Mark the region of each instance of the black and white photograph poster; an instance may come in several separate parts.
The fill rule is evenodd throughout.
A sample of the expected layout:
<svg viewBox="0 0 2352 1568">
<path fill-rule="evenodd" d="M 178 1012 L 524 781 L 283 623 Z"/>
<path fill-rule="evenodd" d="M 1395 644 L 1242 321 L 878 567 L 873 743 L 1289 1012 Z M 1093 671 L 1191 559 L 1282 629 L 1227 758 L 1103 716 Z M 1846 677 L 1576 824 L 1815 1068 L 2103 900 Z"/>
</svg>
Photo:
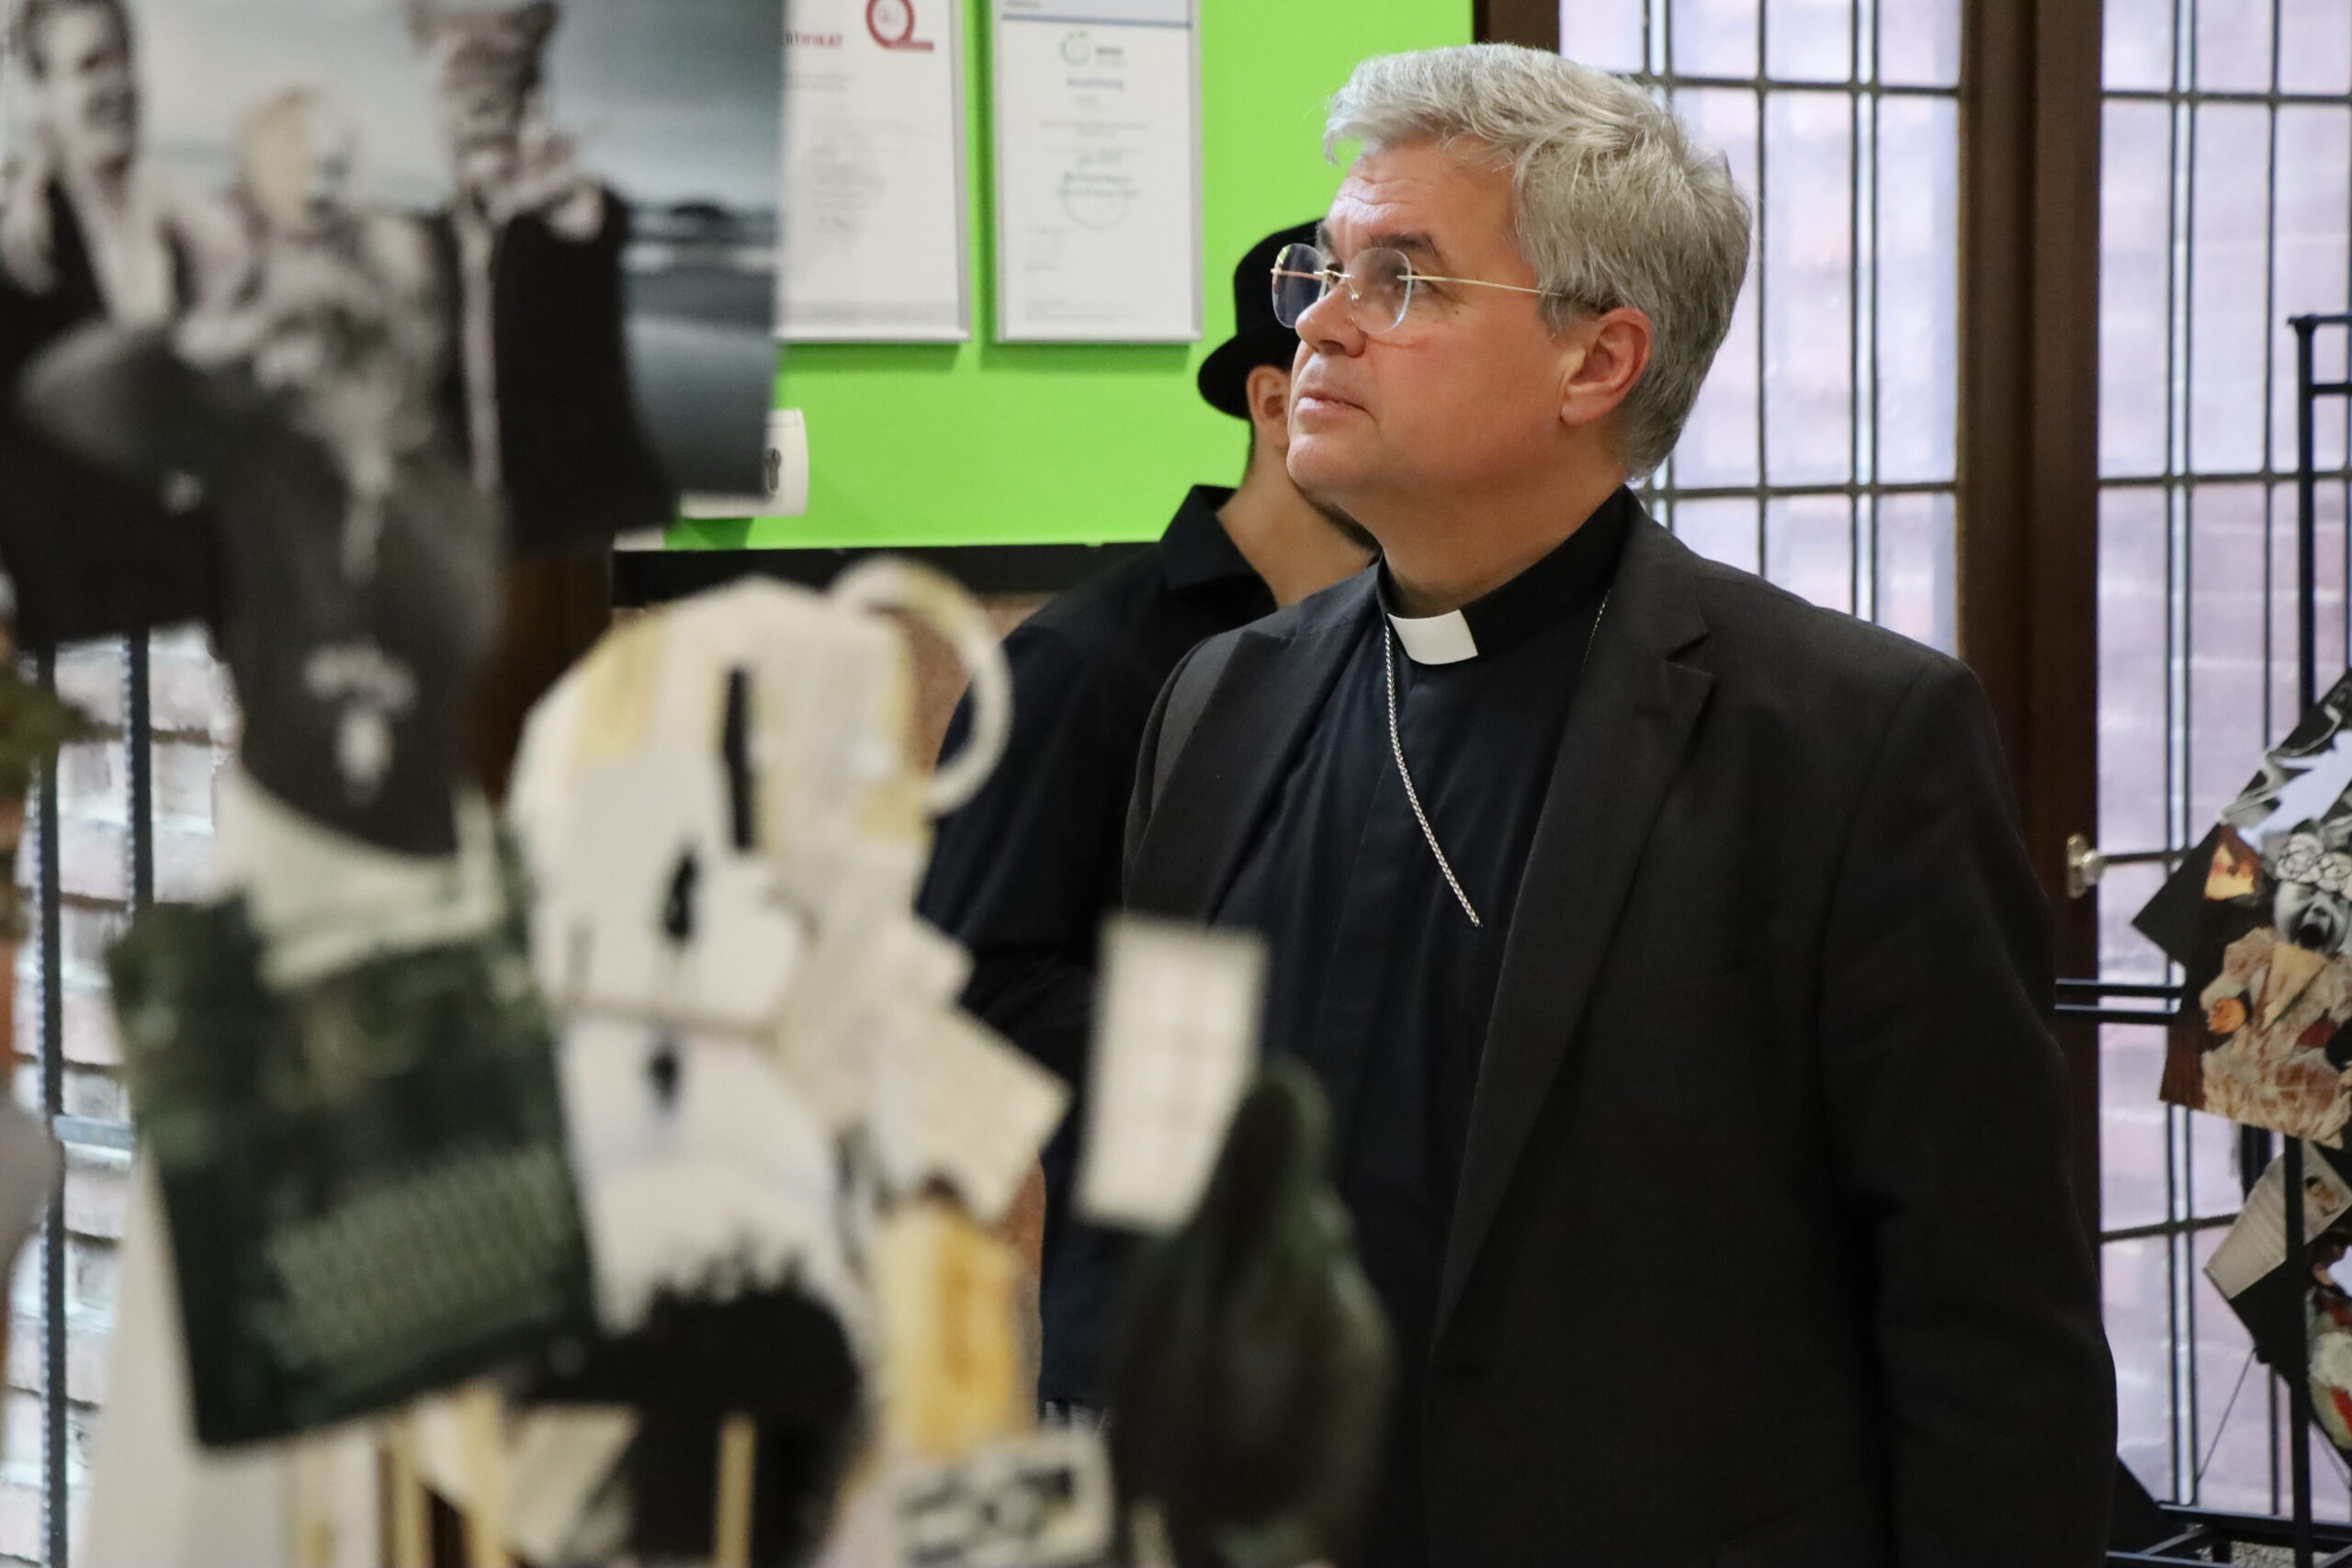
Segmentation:
<svg viewBox="0 0 2352 1568">
<path fill-rule="evenodd" d="M 0 186 L 0 552 L 28 646 L 196 618 L 209 624 L 245 716 L 239 761 L 277 803 L 366 845 L 408 855 L 449 853 L 467 692 L 495 641 L 498 568 L 505 552 L 588 544 L 673 520 L 681 490 L 757 490 L 776 363 L 772 330 L 781 141 L 782 16 L 775 0 L 12 0 Z"/>
<path fill-rule="evenodd" d="M 94 552 L 136 572 L 202 571 L 187 538 L 230 534 L 258 500 L 232 474 L 182 460 L 189 410 L 265 404 L 329 452 L 354 496 L 398 496 L 404 473 L 454 470 L 495 502 L 508 543 L 529 550 L 670 522 L 679 491 L 757 492 L 776 363 L 772 334 L 781 150 L 783 8 L 757 0 L 11 0 L 0 187 L 0 392 L 14 480 L 0 494 L 0 550 L 21 592 L 61 595 L 60 625 L 76 634 L 209 611 L 187 590 L 91 606 Z M 127 377 L 119 354 L 81 359 L 116 370 L 107 432 L 47 420 L 26 383 L 66 341 L 96 326 L 146 337 Z M 144 513 L 88 502 L 95 481 L 127 486 Z M 99 540 L 71 537 L 72 523 L 121 517 Z"/>
</svg>

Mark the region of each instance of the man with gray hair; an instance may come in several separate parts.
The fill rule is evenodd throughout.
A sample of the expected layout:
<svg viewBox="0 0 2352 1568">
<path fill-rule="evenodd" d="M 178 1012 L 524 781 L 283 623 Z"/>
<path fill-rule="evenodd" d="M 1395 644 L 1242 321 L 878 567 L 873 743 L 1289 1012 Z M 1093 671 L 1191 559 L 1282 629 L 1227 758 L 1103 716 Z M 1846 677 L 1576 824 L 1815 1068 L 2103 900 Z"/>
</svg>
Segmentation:
<svg viewBox="0 0 2352 1568">
<path fill-rule="evenodd" d="M 2042 1012 L 2051 990 L 2044 920 L 1984 697 L 1963 665 L 1694 555 L 1650 521 L 1627 486 L 1670 451 L 1731 318 L 1749 255 L 1749 209 L 1720 157 L 1634 85 L 1537 51 L 1483 45 L 1367 61 L 1335 99 L 1327 144 L 1360 146 L 1317 237 L 1276 263 L 1277 312 L 1300 333 L 1289 467 L 1377 538 L 1384 558 L 1365 574 L 1195 650 L 1165 688 L 1144 744 L 1129 829 L 1127 900 L 1141 910 L 1260 929 L 1272 950 L 1266 1044 L 1310 1065 L 1332 1099 L 1340 1183 L 1400 1348 L 1391 1461 L 1360 1558 L 1367 1563 L 1669 1568 L 2063 1568 L 2100 1561 L 2113 1457 L 2113 1391 L 2089 1248 L 2068 1190 L 2064 1079 Z"/>
</svg>

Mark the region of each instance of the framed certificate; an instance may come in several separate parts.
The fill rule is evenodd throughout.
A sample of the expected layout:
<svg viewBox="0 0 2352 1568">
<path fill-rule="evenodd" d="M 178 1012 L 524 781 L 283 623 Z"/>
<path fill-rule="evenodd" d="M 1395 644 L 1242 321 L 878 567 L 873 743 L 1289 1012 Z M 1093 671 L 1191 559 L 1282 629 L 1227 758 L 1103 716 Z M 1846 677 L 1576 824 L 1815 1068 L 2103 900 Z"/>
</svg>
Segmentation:
<svg viewBox="0 0 2352 1568">
<path fill-rule="evenodd" d="M 998 336 L 1007 342 L 1190 343 L 1203 335 L 1203 296 L 1196 0 L 993 0 Z"/>
<path fill-rule="evenodd" d="M 955 0 L 792 0 L 786 51 L 786 211 L 778 308 L 781 336 L 795 342 L 961 342 L 970 337 L 961 6 Z"/>
</svg>

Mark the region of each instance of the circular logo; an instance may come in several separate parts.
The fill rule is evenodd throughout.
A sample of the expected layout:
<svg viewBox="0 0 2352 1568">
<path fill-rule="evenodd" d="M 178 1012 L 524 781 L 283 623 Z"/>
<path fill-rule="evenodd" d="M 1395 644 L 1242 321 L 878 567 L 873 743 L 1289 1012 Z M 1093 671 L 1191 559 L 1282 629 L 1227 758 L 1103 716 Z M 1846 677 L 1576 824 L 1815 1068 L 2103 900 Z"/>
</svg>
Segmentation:
<svg viewBox="0 0 2352 1568">
<path fill-rule="evenodd" d="M 1074 67 L 1082 67 L 1091 61 L 1093 53 L 1089 35 L 1084 30 L 1075 30 L 1066 35 L 1061 44 L 1060 52 L 1067 63 Z"/>
<path fill-rule="evenodd" d="M 868 0 L 866 10 L 866 26 L 876 42 L 887 48 L 904 46 L 911 41 L 915 27 L 915 17 L 910 0 Z"/>
<path fill-rule="evenodd" d="M 1080 225 L 1090 230 L 1103 231 L 1117 228 L 1125 219 L 1132 204 L 1133 189 L 1125 179 L 1084 168 L 1065 173 L 1057 194 L 1065 213 Z"/>
</svg>

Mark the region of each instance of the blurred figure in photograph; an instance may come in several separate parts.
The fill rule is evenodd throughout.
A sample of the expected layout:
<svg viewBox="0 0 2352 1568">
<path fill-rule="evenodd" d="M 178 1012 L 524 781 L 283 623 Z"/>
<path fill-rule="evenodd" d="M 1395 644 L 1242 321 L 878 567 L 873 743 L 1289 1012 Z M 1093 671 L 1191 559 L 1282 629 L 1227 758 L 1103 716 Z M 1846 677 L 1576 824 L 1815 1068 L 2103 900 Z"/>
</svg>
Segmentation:
<svg viewBox="0 0 2352 1568">
<path fill-rule="evenodd" d="M 626 338 L 623 265 L 632 218 L 627 203 L 581 166 L 575 143 L 548 122 L 542 58 L 561 14 L 554 2 L 446 9 L 435 0 L 410 0 L 411 31 L 429 62 L 456 197 L 434 224 L 445 267 L 456 283 L 449 301 L 458 349 L 442 393 L 478 486 L 506 497 L 512 538 L 525 547 L 576 543 L 672 520 L 675 496 L 649 443 L 635 399 Z"/>
<path fill-rule="evenodd" d="M 495 505 L 473 487 L 438 418 L 435 396 L 448 359 L 444 288 L 425 228 L 412 218 L 355 206 L 347 192 L 357 141 L 346 119 L 314 93 L 289 92 L 252 116 L 240 134 L 237 198 L 250 227 L 254 255 L 247 285 L 233 300 L 193 313 L 175 327 L 87 327 L 39 359 L 27 374 L 28 415 L 58 443 L 143 487 L 200 496 L 220 531 L 220 601 L 214 629 L 244 717 L 238 761 L 268 801 L 358 842 L 406 856 L 441 856 L 456 849 L 453 795 L 460 776 L 467 692 L 492 643 L 500 543 Z"/>
<path fill-rule="evenodd" d="M 224 205 L 175 188 L 141 157 L 141 109 L 131 19 L 121 0 L 25 0 L 14 12 L 11 38 L 34 115 L 33 134 L 0 176 L 0 552 L 16 584 L 20 634 L 32 645 L 197 616 L 205 607 L 208 537 L 201 527 L 170 515 L 153 496 L 126 490 L 29 434 L 18 416 L 18 382 L 25 367 L 49 344 L 91 321 L 159 327 L 198 301 L 233 288 L 245 265 L 237 227 Z"/>
</svg>

